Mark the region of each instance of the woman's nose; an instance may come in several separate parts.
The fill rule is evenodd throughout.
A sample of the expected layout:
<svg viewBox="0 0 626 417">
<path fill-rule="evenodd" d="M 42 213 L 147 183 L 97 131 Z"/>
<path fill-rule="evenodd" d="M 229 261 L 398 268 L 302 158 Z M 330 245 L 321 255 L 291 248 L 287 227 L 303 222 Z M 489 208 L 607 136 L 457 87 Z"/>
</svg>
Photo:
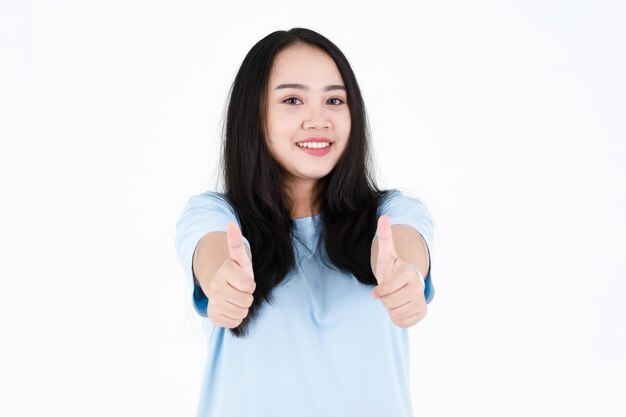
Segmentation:
<svg viewBox="0 0 626 417">
<path fill-rule="evenodd" d="M 306 129 L 314 127 L 319 129 L 326 128 L 330 128 L 330 121 L 329 121 L 324 108 L 319 106 L 310 106 L 308 114 L 302 126 Z"/>
</svg>

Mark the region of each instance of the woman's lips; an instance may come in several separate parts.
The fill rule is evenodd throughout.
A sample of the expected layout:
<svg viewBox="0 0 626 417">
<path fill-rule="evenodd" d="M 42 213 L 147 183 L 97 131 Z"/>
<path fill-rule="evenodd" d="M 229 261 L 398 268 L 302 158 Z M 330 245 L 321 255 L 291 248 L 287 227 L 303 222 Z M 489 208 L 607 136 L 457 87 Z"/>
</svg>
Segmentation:
<svg viewBox="0 0 626 417">
<path fill-rule="evenodd" d="M 296 145 L 298 148 L 313 156 L 323 156 L 329 153 L 330 149 L 333 145 L 332 142 L 329 146 L 322 148 L 311 148 L 303 147 Z"/>
</svg>

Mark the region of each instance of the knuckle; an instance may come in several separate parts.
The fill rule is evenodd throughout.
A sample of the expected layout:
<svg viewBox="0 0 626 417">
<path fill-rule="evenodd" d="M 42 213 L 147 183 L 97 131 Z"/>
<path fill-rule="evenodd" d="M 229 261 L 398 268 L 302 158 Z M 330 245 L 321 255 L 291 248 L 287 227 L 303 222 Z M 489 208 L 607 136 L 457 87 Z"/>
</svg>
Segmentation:
<svg viewBox="0 0 626 417">
<path fill-rule="evenodd" d="M 402 328 L 406 328 L 406 326 L 404 322 L 400 320 L 394 320 L 394 323 L 398 326 Z"/>
<path fill-rule="evenodd" d="M 238 326 L 241 322 L 241 320 L 235 319 L 227 319 L 226 322 L 228 328 L 233 328 Z"/>
<path fill-rule="evenodd" d="M 224 326 L 225 324 L 226 323 L 222 320 L 222 316 L 219 315 L 215 313 L 212 313 L 208 315 L 208 316 L 211 322 L 216 326 Z"/>
</svg>

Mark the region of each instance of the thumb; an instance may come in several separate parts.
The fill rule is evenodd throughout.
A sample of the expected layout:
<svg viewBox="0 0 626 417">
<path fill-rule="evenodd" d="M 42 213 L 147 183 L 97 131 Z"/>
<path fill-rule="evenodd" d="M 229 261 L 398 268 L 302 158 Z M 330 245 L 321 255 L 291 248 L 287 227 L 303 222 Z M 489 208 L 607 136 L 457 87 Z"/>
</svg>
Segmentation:
<svg viewBox="0 0 626 417">
<path fill-rule="evenodd" d="M 398 257 L 393 240 L 389 216 L 383 215 L 378 218 L 377 232 L 378 244 L 378 252 L 375 275 L 379 284 L 383 282 L 387 276 L 393 272 L 395 263 Z"/>
<path fill-rule="evenodd" d="M 230 259 L 237 263 L 244 271 L 248 272 L 251 277 L 253 277 L 253 273 L 252 264 L 246 250 L 244 243 L 242 234 L 238 226 L 233 223 L 227 223 L 227 236 Z"/>
</svg>

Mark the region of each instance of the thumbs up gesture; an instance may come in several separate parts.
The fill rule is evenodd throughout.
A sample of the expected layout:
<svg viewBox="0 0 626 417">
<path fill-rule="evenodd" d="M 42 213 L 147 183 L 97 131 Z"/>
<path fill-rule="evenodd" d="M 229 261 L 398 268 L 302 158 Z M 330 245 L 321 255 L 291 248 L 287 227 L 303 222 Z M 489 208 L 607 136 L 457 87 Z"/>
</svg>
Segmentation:
<svg viewBox="0 0 626 417">
<path fill-rule="evenodd" d="M 371 293 L 373 298 L 379 298 L 388 311 L 393 322 L 400 327 L 406 328 L 415 324 L 423 318 L 428 310 L 424 294 L 425 286 L 423 276 L 415 266 L 400 259 L 396 251 L 393 240 L 389 216 L 383 215 L 378 218 L 377 230 L 378 252 L 374 273 L 378 283 Z"/>
<path fill-rule="evenodd" d="M 242 234 L 237 224 L 229 223 L 227 227 L 227 237 L 229 256 L 217 271 L 211 281 L 207 296 L 209 300 L 207 312 L 208 318 L 217 326 L 232 328 L 239 326 L 248 313 L 254 299 L 252 295 L 256 287 L 253 271 L 252 264 L 245 247 Z"/>
</svg>

